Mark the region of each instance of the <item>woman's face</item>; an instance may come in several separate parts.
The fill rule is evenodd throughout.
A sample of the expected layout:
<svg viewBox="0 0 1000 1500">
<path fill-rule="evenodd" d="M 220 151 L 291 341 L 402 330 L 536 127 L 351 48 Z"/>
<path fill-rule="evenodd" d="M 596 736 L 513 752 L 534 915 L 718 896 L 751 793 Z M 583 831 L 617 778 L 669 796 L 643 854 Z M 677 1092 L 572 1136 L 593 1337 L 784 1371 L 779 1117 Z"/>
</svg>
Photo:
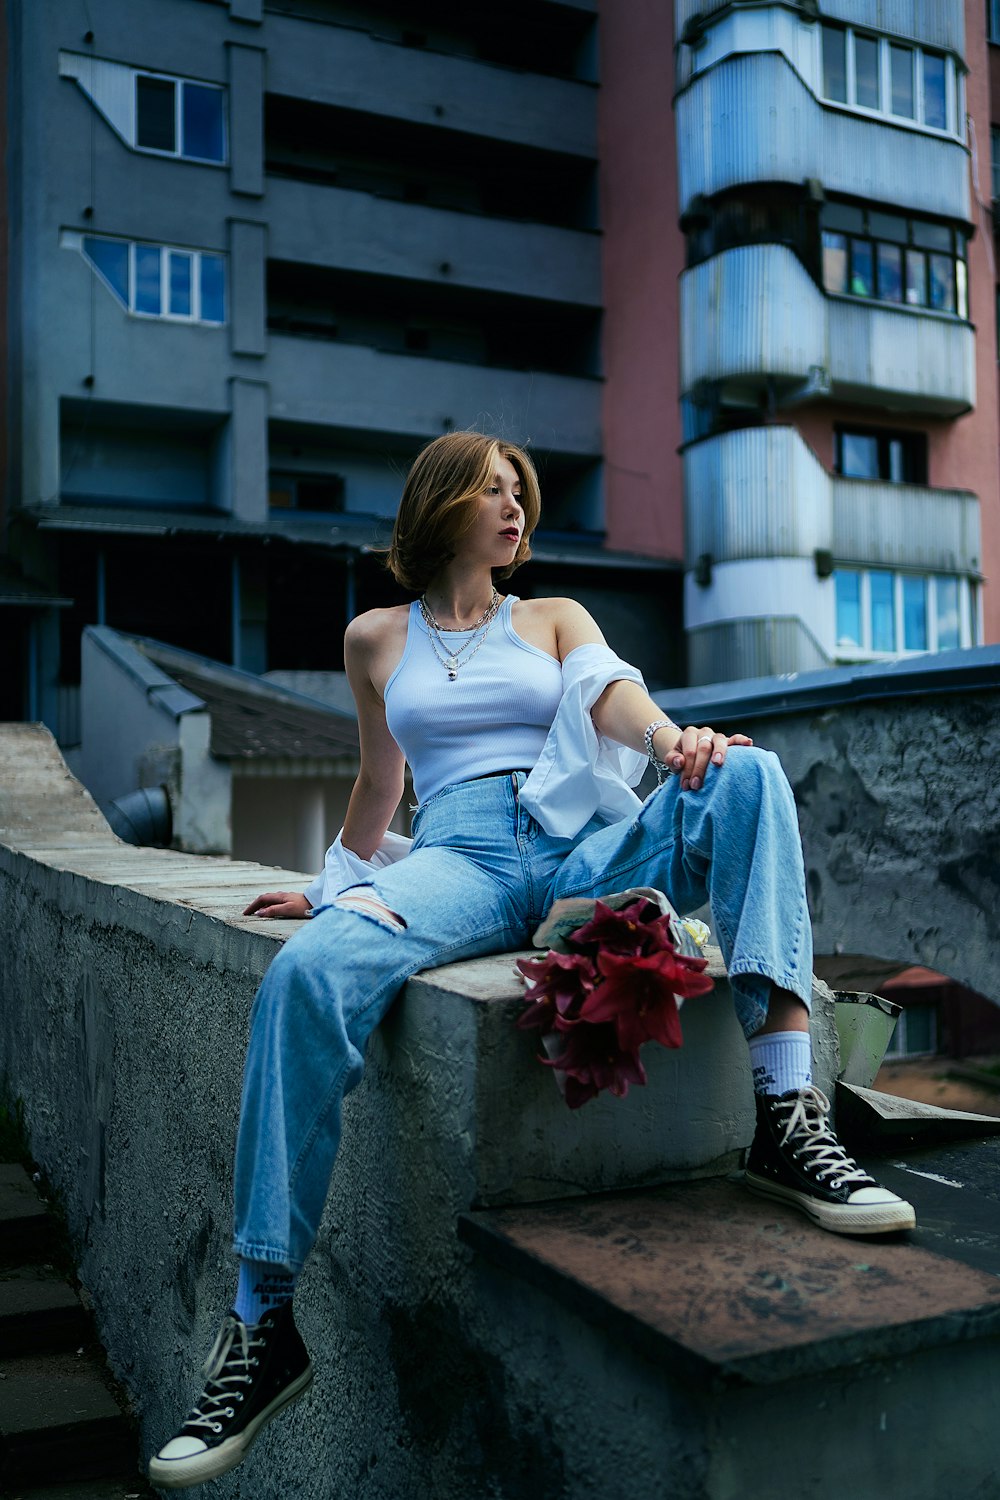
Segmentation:
<svg viewBox="0 0 1000 1500">
<path fill-rule="evenodd" d="M 498 457 L 493 483 L 478 497 L 476 514 L 473 524 L 455 543 L 455 556 L 464 562 L 488 565 L 492 568 L 508 566 L 516 554 L 524 528 L 524 515 L 520 500 L 520 478 L 512 463 L 506 458 Z"/>
</svg>

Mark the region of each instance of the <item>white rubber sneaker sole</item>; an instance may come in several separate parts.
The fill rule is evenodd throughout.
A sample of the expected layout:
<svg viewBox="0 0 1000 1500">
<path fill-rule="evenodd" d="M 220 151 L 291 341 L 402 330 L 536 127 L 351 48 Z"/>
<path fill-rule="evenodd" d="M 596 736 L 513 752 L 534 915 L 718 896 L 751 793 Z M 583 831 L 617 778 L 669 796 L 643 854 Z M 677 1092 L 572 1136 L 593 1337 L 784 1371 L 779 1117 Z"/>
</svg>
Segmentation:
<svg viewBox="0 0 1000 1500">
<path fill-rule="evenodd" d="M 796 1207 L 820 1227 L 831 1232 L 856 1235 L 876 1235 L 916 1228 L 915 1212 L 911 1204 L 882 1189 L 885 1201 L 839 1204 L 816 1199 L 807 1194 L 771 1181 L 746 1171 L 744 1177 L 746 1187 L 755 1194 Z"/>
<path fill-rule="evenodd" d="M 178 1489 L 191 1487 L 215 1478 L 236 1467 L 243 1461 L 261 1430 L 284 1409 L 305 1394 L 313 1378 L 312 1364 L 282 1392 L 279 1397 L 240 1432 L 216 1446 L 186 1457 L 165 1460 L 156 1455 L 150 1460 L 149 1475 L 152 1485 L 163 1489 Z"/>
</svg>

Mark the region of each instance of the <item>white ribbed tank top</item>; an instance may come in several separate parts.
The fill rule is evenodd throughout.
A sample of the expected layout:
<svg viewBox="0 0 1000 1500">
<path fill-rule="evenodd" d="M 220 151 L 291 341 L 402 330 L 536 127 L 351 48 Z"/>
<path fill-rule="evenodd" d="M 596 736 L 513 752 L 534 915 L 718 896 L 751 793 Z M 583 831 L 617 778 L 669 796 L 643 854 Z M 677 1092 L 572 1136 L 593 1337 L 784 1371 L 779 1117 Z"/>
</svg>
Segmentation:
<svg viewBox="0 0 1000 1500">
<path fill-rule="evenodd" d="M 507 769 L 535 766 L 563 693 L 561 663 L 516 635 L 510 619 L 515 596 L 506 596 L 484 642 L 452 682 L 436 655 L 416 600 L 410 606 L 406 642 L 402 658 L 386 684 L 384 695 L 387 725 L 410 766 L 417 801 L 421 804 L 449 785 Z M 446 631 L 443 638 L 450 649 L 460 648 L 472 631 Z"/>
</svg>

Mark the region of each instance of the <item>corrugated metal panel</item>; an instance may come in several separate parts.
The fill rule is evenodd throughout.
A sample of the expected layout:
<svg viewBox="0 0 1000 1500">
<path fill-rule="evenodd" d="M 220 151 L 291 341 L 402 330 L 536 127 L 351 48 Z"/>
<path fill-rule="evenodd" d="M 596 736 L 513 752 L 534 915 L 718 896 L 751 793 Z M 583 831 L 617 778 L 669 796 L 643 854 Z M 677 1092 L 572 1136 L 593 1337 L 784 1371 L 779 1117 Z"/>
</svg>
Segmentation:
<svg viewBox="0 0 1000 1500">
<path fill-rule="evenodd" d="M 948 49 L 964 57 L 964 7 L 960 0 L 823 0 L 822 8 L 823 16 L 886 33 L 908 38 L 926 45 Z M 707 19 L 729 8 L 730 0 L 675 0 L 675 36 L 679 39 L 689 21 L 698 16 Z"/>
<path fill-rule="evenodd" d="M 818 548 L 831 547 L 832 526 L 829 476 L 794 427 L 771 426 L 724 433 L 691 446 L 684 453 L 685 532 L 687 567 L 692 567 L 697 556 L 708 553 L 718 562 L 766 557 L 809 556 Z"/>
<path fill-rule="evenodd" d="M 680 281 L 681 311 L 681 390 L 688 393 L 698 382 L 768 375 L 804 380 L 813 366 L 827 366 L 825 299 L 792 252 L 781 245 L 753 245 L 727 251 L 682 274 Z"/>
<path fill-rule="evenodd" d="M 696 17 L 707 18 L 714 14 L 728 9 L 732 0 L 675 0 L 675 37 L 679 41 L 688 22 Z"/>
<path fill-rule="evenodd" d="M 688 631 L 688 662 L 689 680 L 692 686 L 748 678 L 817 670 L 829 665 L 828 659 L 801 620 L 787 616 L 729 621 Z"/>
<path fill-rule="evenodd" d="M 965 42 L 964 7 L 961 0 L 823 0 L 822 7 L 823 16 L 893 35 L 908 38 L 924 45 L 950 50 L 963 57 Z"/>
<path fill-rule="evenodd" d="M 953 318 L 870 302 L 825 296 L 786 246 L 743 246 L 723 253 L 682 274 L 680 281 L 681 325 L 681 390 L 686 396 L 703 383 L 718 384 L 730 401 L 762 391 L 768 377 L 786 384 L 805 381 L 816 368 L 829 372 L 835 397 L 882 404 L 889 398 L 904 400 L 911 410 L 950 417 L 965 411 L 975 404 L 975 333 L 970 325 Z"/>
<path fill-rule="evenodd" d="M 838 561 L 967 573 L 979 571 L 980 564 L 980 508 L 978 498 L 972 493 L 835 477 L 833 481 L 833 552 Z"/>
<path fill-rule="evenodd" d="M 738 184 L 761 181 L 801 182 L 809 178 L 819 179 L 827 189 L 961 219 L 969 218 L 968 154 L 959 143 L 822 106 L 782 56 L 771 52 L 732 57 L 697 77 L 676 102 L 680 202 L 684 210 L 698 193 L 708 197 Z"/>
<path fill-rule="evenodd" d="M 971 326 L 954 319 L 838 299 L 829 299 L 829 370 L 835 393 L 850 399 L 860 392 L 878 392 L 881 400 L 894 395 L 905 398 L 911 409 L 954 416 L 975 404 L 975 335 Z"/>
</svg>

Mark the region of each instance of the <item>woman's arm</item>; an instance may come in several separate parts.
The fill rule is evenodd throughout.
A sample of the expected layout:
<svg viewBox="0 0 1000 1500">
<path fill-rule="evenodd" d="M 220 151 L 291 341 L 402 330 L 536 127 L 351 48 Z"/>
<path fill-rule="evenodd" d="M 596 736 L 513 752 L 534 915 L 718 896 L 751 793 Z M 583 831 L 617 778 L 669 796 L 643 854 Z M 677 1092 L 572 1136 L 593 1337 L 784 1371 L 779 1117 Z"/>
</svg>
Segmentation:
<svg viewBox="0 0 1000 1500">
<path fill-rule="evenodd" d="M 343 845 L 363 859 L 369 859 L 381 842 L 402 796 L 404 760 L 386 725 L 383 700 L 371 681 L 371 666 L 386 643 L 377 611 L 353 620 L 345 633 L 345 664 L 358 712 L 361 753 L 361 768 L 350 797 L 342 838 Z M 267 892 L 253 899 L 243 914 L 272 919 L 304 918 L 310 910 L 309 902 L 301 892 Z"/>
<path fill-rule="evenodd" d="M 386 724 L 384 702 L 372 679 L 372 667 L 384 645 L 384 615 L 374 611 L 352 620 L 345 635 L 345 667 L 357 708 L 361 755 L 361 767 L 350 798 L 342 836 L 343 845 L 363 859 L 370 859 L 382 840 L 402 797 L 404 784 L 404 759 Z"/>
<path fill-rule="evenodd" d="M 706 726 L 670 726 L 659 728 L 653 736 L 653 751 L 680 776 L 682 790 L 699 790 L 709 761 L 721 766 L 730 746 L 750 746 L 753 740 L 742 734 L 726 736 Z M 600 734 L 641 752 L 646 750 L 644 737 L 647 726 L 664 718 L 664 712 L 637 683 L 619 680 L 609 684 L 590 710 L 593 721 Z M 606 644 L 602 633 L 594 620 L 582 606 L 571 599 L 547 602 L 558 605 L 556 628 L 558 652 L 561 661 L 571 651 L 584 644 Z"/>
</svg>

